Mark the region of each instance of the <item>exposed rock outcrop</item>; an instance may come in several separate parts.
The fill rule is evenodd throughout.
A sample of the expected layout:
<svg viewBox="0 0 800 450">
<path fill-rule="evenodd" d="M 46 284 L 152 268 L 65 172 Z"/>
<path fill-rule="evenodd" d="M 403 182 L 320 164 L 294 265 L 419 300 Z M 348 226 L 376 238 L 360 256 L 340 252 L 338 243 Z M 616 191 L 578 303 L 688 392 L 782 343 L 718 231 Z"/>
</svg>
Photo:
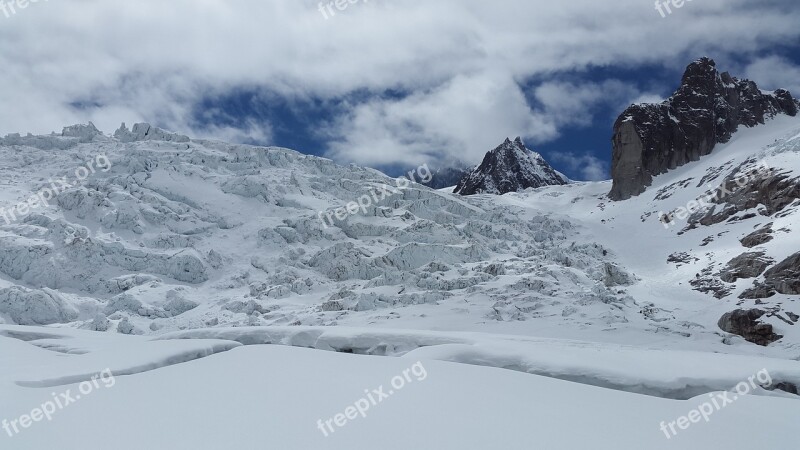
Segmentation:
<svg viewBox="0 0 800 450">
<path fill-rule="evenodd" d="M 742 176 L 737 173 L 726 179 L 721 189 L 731 194 L 718 196 L 711 201 L 715 205 L 709 209 L 699 211 L 688 218 L 687 229 L 693 229 L 699 225 L 708 226 L 724 222 L 731 219 L 738 213 L 758 208 L 758 213 L 765 216 L 772 216 L 796 205 L 800 197 L 800 178 L 793 178 L 785 173 L 777 173 L 773 170 L 762 171 L 755 176 L 748 175 Z M 736 180 L 746 180 L 742 187 Z"/>
<path fill-rule="evenodd" d="M 798 113 L 798 103 L 787 90 L 780 89 L 770 93 L 763 93 L 753 81 L 736 79 L 727 73 L 719 73 L 713 60 L 702 57 L 687 67 L 680 87 L 673 96 L 659 104 L 640 104 L 630 106 L 617 120 L 614 127 L 612 165 L 613 186 L 609 195 L 612 200 L 624 200 L 642 193 L 651 183 L 653 177 L 709 154 L 718 143 L 728 142 L 739 126 L 754 127 L 779 114 L 794 116 Z"/>
<path fill-rule="evenodd" d="M 765 280 L 767 285 L 772 287 L 779 293 L 787 295 L 800 295 L 800 251 L 789 257 L 769 270 L 765 274 Z"/>
<path fill-rule="evenodd" d="M 743 292 L 739 297 L 743 299 L 761 299 L 771 297 L 779 293 L 786 295 L 800 295 L 800 251 L 787 258 L 764 273 L 764 282 L 755 282 L 753 287 Z"/>
<path fill-rule="evenodd" d="M 726 282 L 733 283 L 740 279 L 745 279 L 754 278 L 760 276 L 775 261 L 765 256 L 764 252 L 756 252 L 752 253 L 745 253 L 732 259 L 720 273 L 719 278 Z"/>
<path fill-rule="evenodd" d="M 798 387 L 796 384 L 789 382 L 780 382 L 774 384 L 770 386 L 765 387 L 765 389 L 772 391 L 778 390 L 792 394 L 796 395 L 800 395 L 798 391 Z"/>
<path fill-rule="evenodd" d="M 774 296 L 776 293 L 774 289 L 758 281 L 755 281 L 753 287 L 746 290 L 742 292 L 739 296 L 740 299 L 747 299 L 751 300 L 768 298 Z"/>
<path fill-rule="evenodd" d="M 541 155 L 528 149 L 518 136 L 513 142 L 509 139 L 495 149 L 487 153 L 482 163 L 472 171 L 462 178 L 455 189 L 454 193 L 466 196 L 483 193 L 500 195 L 521 190 L 551 185 L 565 185 L 570 181 L 550 166 Z"/>
<path fill-rule="evenodd" d="M 740 309 L 724 314 L 719 321 L 718 325 L 723 331 L 741 336 L 747 341 L 759 345 L 766 346 L 784 337 L 773 333 L 773 328 L 771 324 L 763 323 L 758 320 L 767 313 L 763 310 L 757 309 L 746 310 Z"/>
<path fill-rule="evenodd" d="M 749 248 L 753 248 L 764 244 L 773 240 L 773 235 L 772 224 L 770 224 L 746 236 L 740 240 L 743 246 Z"/>
</svg>

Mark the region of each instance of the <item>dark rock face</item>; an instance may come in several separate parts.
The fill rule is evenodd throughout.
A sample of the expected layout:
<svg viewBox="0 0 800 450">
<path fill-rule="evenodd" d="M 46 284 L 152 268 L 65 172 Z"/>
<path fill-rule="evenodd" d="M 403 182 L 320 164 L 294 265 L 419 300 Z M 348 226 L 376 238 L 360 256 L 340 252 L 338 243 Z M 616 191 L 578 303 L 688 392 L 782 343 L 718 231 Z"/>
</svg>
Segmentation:
<svg viewBox="0 0 800 450">
<path fill-rule="evenodd" d="M 630 106 L 617 120 L 614 127 L 612 165 L 613 188 L 609 195 L 612 200 L 624 200 L 642 193 L 652 183 L 652 177 L 683 165 L 710 153 L 718 143 L 728 142 L 739 126 L 754 127 L 779 114 L 796 115 L 800 104 L 785 90 L 777 90 L 770 94 L 763 94 L 753 81 L 736 79 L 727 73 L 718 73 L 714 60 L 703 58 L 694 62 L 687 67 L 680 87 L 672 97 L 660 104 L 642 104 Z"/>
<path fill-rule="evenodd" d="M 766 389 L 771 391 L 778 390 L 782 391 L 796 395 L 800 395 L 798 391 L 798 387 L 796 384 L 788 382 L 780 382 L 773 385 L 765 387 Z"/>
<path fill-rule="evenodd" d="M 757 176 L 745 176 L 746 184 L 740 188 L 736 181 L 739 176 L 733 175 L 727 178 L 721 189 L 731 192 L 731 194 L 714 198 L 711 202 L 719 206 L 715 206 L 709 210 L 696 213 L 689 218 L 686 230 L 693 229 L 700 225 L 709 226 L 731 220 L 736 214 L 761 207 L 760 214 L 767 216 L 772 216 L 796 205 L 800 197 L 800 178 L 792 178 L 784 173 L 778 173 L 771 169 L 768 171 L 764 171 Z"/>
<path fill-rule="evenodd" d="M 770 242 L 773 238 L 772 223 L 744 237 L 740 241 L 744 247 L 749 248 L 753 248 L 766 243 Z"/>
<path fill-rule="evenodd" d="M 800 295 L 800 252 L 794 254 L 764 273 L 764 283 L 756 282 L 753 287 L 743 292 L 739 297 L 742 299 L 762 299 L 771 297 L 779 293 L 786 295 Z"/>
<path fill-rule="evenodd" d="M 800 295 L 800 251 L 781 262 L 765 273 L 765 283 L 779 293 L 787 295 Z"/>
<path fill-rule="evenodd" d="M 509 139 L 495 149 L 487 153 L 482 163 L 460 180 L 454 192 L 465 196 L 483 193 L 502 195 L 506 193 L 519 191 L 529 188 L 534 188 L 551 185 L 561 185 L 568 184 L 569 180 L 550 166 L 540 155 L 527 149 L 521 139 L 517 137 L 513 142 Z"/>
<path fill-rule="evenodd" d="M 745 299 L 752 300 L 763 299 L 768 298 L 774 296 L 777 292 L 771 287 L 757 281 L 755 281 L 753 287 L 742 292 L 739 296 L 740 299 Z"/>
<path fill-rule="evenodd" d="M 757 252 L 753 253 L 744 253 L 731 260 L 719 274 L 720 279 L 729 283 L 733 283 L 740 279 L 745 279 L 754 278 L 760 276 L 775 261 L 765 256 L 764 252 Z"/>
<path fill-rule="evenodd" d="M 732 290 L 730 286 L 724 284 L 718 277 L 713 275 L 711 267 L 707 267 L 697 274 L 695 278 L 689 281 L 690 285 L 698 292 L 713 294 L 715 298 L 720 299 L 729 296 Z"/>
<path fill-rule="evenodd" d="M 747 341 L 759 345 L 766 346 L 784 337 L 774 333 L 772 325 L 760 322 L 759 320 L 766 312 L 759 309 L 744 310 L 740 309 L 724 314 L 719 321 L 718 325 L 723 331 L 741 336 Z"/>
</svg>

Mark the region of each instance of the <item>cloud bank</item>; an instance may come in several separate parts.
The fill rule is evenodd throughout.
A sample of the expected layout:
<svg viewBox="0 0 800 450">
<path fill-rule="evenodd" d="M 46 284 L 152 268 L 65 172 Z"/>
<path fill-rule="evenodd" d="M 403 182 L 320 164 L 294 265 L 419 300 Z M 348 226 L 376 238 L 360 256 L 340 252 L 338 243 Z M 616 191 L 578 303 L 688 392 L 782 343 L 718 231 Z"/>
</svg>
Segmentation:
<svg viewBox="0 0 800 450">
<path fill-rule="evenodd" d="M 319 1 L 211 0 L 136 1 L 108 0 L 55 0 L 36 4 L 8 18 L 0 17 L 0 63 L 5 71 L 1 88 L 0 133 L 19 132 L 45 133 L 73 123 L 92 121 L 108 133 L 122 122 L 147 121 L 189 135 L 243 141 L 270 142 L 275 124 L 249 120 L 209 126 L 198 107 L 206 98 L 245 88 L 290 100 L 333 102 L 338 106 L 314 132 L 325 144 L 328 155 L 344 162 L 415 165 L 434 160 L 476 159 L 507 136 L 521 135 L 532 144 L 556 139 L 566 127 L 579 128 L 609 117 L 596 117 L 599 106 L 621 108 L 637 100 L 661 98 L 664 90 L 632 87 L 612 77 L 602 80 L 580 79 L 580 73 L 591 68 L 613 67 L 634 69 L 643 65 L 679 67 L 706 53 L 764 83 L 798 89 L 798 66 L 769 52 L 777 44 L 798 41 L 800 12 L 793 1 L 706 0 L 693 2 L 664 19 L 649 0 L 571 1 L 377 0 L 356 3 L 326 20 L 318 9 Z M 579 75 L 564 80 L 565 72 Z"/>
</svg>

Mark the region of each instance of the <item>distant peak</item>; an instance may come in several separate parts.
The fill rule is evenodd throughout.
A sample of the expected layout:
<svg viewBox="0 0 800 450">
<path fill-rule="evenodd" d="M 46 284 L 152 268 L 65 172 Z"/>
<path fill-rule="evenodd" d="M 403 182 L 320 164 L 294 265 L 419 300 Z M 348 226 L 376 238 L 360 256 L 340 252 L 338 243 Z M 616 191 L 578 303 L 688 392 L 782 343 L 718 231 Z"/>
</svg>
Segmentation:
<svg viewBox="0 0 800 450">
<path fill-rule="evenodd" d="M 699 58 L 692 63 L 692 64 L 701 65 L 706 65 L 714 67 L 716 67 L 716 65 L 715 60 L 709 57 L 705 56 Z"/>
<path fill-rule="evenodd" d="M 513 142 L 509 137 L 499 146 L 487 153 L 481 164 L 462 178 L 455 192 L 462 195 L 470 195 L 482 193 L 501 195 L 510 192 L 515 192 L 530 188 L 537 188 L 542 186 L 567 184 L 569 180 L 561 174 L 554 170 L 539 154 L 528 150 L 520 136 L 516 137 Z"/>
<path fill-rule="evenodd" d="M 508 136 L 503 143 L 503 146 L 510 146 L 515 145 L 519 147 L 525 147 L 525 145 L 521 137 L 519 136 L 518 136 L 512 141 Z"/>
<path fill-rule="evenodd" d="M 689 64 L 686 69 L 682 78 L 682 85 L 702 83 L 702 80 L 707 80 L 710 82 L 716 79 L 719 74 L 717 70 L 715 61 L 712 59 L 707 57 L 703 57 Z"/>
</svg>

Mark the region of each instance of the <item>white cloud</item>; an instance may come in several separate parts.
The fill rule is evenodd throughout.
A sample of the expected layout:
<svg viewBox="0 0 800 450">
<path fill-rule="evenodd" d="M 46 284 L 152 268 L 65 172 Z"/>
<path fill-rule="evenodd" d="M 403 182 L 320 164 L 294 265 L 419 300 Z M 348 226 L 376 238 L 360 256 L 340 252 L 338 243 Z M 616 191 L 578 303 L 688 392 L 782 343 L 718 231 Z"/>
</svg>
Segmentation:
<svg viewBox="0 0 800 450">
<path fill-rule="evenodd" d="M 346 11 L 326 21 L 317 9 L 319 0 L 239 0 L 233 3 L 215 0 L 72 0 L 36 4 L 7 19 L 0 17 L 0 63 L 4 76 L 0 88 L 0 133 L 20 132 L 46 133 L 67 124 L 92 120 L 104 131 L 113 131 L 120 123 L 147 120 L 185 134 L 198 133 L 193 115 L 197 102 L 209 94 L 220 95 L 237 88 L 251 88 L 291 98 L 333 100 L 355 92 L 381 92 L 392 89 L 411 93 L 404 100 L 374 98 L 346 109 L 325 132 L 334 139 L 333 154 L 365 163 L 404 161 L 416 164 L 421 156 L 440 150 L 476 154 L 487 150 L 508 135 L 522 134 L 535 141 L 554 137 L 565 124 L 585 124 L 593 119 L 583 106 L 596 104 L 608 92 L 581 88 L 573 98 L 555 98 L 568 85 L 552 78 L 557 72 L 599 66 L 635 67 L 648 62 L 680 67 L 701 48 L 713 48 L 721 67 L 729 55 L 752 54 L 780 43 L 798 41 L 800 13 L 791 0 L 756 5 L 744 0 L 706 0 L 689 4 L 663 20 L 650 2 L 638 0 L 598 1 L 443 0 L 424 2 L 409 0 L 373 0 L 352 5 Z M 270 124 L 243 124 L 241 133 L 226 127 L 211 130 L 226 138 L 269 137 Z M 516 83 L 533 78 L 544 80 L 536 95 L 545 101 L 541 110 L 528 108 Z"/>
<path fill-rule="evenodd" d="M 615 79 L 598 82 L 585 82 L 581 83 L 554 81 L 546 82 L 535 88 L 534 96 L 537 102 L 543 106 L 542 114 L 556 123 L 559 127 L 567 125 L 588 126 L 593 123 L 596 111 L 601 106 L 610 107 L 615 113 L 615 117 L 609 119 L 615 120 L 616 116 L 632 103 L 636 103 L 640 99 L 652 99 L 658 96 L 641 92 L 635 87 Z"/>
<path fill-rule="evenodd" d="M 439 87 L 400 99 L 381 99 L 355 105 L 343 116 L 326 129 L 324 137 L 332 141 L 330 156 L 335 159 L 372 165 L 437 163 L 453 161 L 478 162 L 487 151 L 497 146 L 507 137 L 522 136 L 533 145 L 559 137 L 559 129 L 565 126 L 587 126 L 591 124 L 596 110 L 601 105 L 611 105 L 620 112 L 633 99 L 642 95 L 639 91 L 615 79 L 599 83 L 546 82 L 533 89 L 535 108 L 530 107 L 518 83 L 503 74 L 482 72 L 469 76 L 459 76 Z"/>
<path fill-rule="evenodd" d="M 334 140 L 331 146 L 331 156 L 338 159 L 376 165 L 398 163 L 416 165 L 444 160 L 476 161 L 508 136 L 523 135 L 542 140 L 550 139 L 556 135 L 556 125 L 531 110 L 520 87 L 511 78 L 482 73 L 471 77 L 457 76 L 449 82 L 433 90 L 414 94 L 400 100 L 375 100 L 354 106 L 347 115 L 339 119 L 326 130 L 328 137 Z"/>
<path fill-rule="evenodd" d="M 800 66 L 797 65 L 779 56 L 768 56 L 754 61 L 746 67 L 744 76 L 752 80 L 756 81 L 761 89 L 770 90 L 781 88 L 789 90 L 795 98 L 800 98 Z"/>
<path fill-rule="evenodd" d="M 250 119 L 236 127 L 229 125 L 213 125 L 193 128 L 191 132 L 192 136 L 197 138 L 219 140 L 226 142 L 235 142 L 256 143 L 271 142 L 273 130 L 268 123 L 260 123 Z"/>
<path fill-rule="evenodd" d="M 663 96 L 656 94 L 646 93 L 634 98 L 631 102 L 631 104 L 652 103 L 661 103 L 666 100 Z"/>
<path fill-rule="evenodd" d="M 550 155 L 552 162 L 563 164 L 572 171 L 580 174 L 581 181 L 600 181 L 610 179 L 610 169 L 608 163 L 597 158 L 589 154 L 578 154 L 571 152 L 563 152 Z"/>
</svg>

